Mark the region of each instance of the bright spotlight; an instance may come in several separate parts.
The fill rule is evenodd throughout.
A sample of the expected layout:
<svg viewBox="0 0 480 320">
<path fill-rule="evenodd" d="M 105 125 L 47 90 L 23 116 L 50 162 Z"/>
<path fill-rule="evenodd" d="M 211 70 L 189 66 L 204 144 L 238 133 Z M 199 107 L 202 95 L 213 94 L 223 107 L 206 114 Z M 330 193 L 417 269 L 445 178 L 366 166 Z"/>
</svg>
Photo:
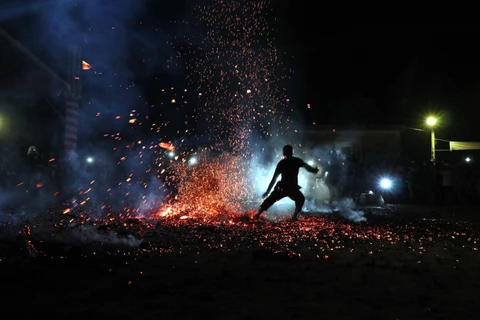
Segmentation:
<svg viewBox="0 0 480 320">
<path fill-rule="evenodd" d="M 387 178 L 382 178 L 379 183 L 381 188 L 385 190 L 388 190 L 392 188 L 392 180 Z"/>
<path fill-rule="evenodd" d="M 312 160 L 307 163 L 311 166 L 315 165 L 314 164 L 314 161 Z"/>
<path fill-rule="evenodd" d="M 169 152 L 168 154 L 170 158 L 173 158 L 175 155 L 175 153 L 173 152 Z"/>
<path fill-rule="evenodd" d="M 437 119 L 435 117 L 431 116 L 426 119 L 426 124 L 429 126 L 433 126 L 437 123 Z"/>
<path fill-rule="evenodd" d="M 193 158 L 190 158 L 189 163 L 191 165 L 193 165 L 197 163 L 197 159 L 195 157 L 191 157 Z"/>
<path fill-rule="evenodd" d="M 466 157 L 468 158 L 465 158 L 465 160 L 467 163 L 471 162 L 471 158 L 470 157 Z"/>
<path fill-rule="evenodd" d="M 91 157 L 87 157 L 86 160 L 88 163 L 93 163 L 93 158 Z"/>
</svg>

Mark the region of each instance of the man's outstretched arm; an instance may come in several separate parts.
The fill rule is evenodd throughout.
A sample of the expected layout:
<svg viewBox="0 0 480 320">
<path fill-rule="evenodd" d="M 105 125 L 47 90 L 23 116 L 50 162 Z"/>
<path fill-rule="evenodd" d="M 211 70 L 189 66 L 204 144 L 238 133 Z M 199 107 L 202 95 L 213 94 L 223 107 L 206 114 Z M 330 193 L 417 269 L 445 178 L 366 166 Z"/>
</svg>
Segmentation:
<svg viewBox="0 0 480 320">
<path fill-rule="evenodd" d="M 320 171 L 319 170 L 318 168 L 315 168 L 304 162 L 303 161 L 303 165 L 302 166 L 308 171 L 312 173 L 316 174 Z"/>
</svg>

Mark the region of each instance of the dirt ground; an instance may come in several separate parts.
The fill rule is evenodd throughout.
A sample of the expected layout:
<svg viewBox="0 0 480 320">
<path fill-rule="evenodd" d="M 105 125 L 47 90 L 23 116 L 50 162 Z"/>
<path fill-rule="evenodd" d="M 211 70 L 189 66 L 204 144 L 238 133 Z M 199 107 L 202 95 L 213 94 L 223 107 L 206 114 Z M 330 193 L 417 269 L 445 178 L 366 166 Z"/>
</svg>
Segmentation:
<svg viewBox="0 0 480 320">
<path fill-rule="evenodd" d="M 236 222 L 231 227 L 207 226 L 187 221 L 182 224 L 156 226 L 148 232 L 143 231 L 144 225 L 139 226 L 135 235 L 145 239 L 138 247 L 104 241 L 76 242 L 52 235 L 48 239 L 35 234 L 4 237 L 0 244 L 0 278 L 3 295 L 1 302 L 3 313 L 9 317 L 45 316 L 51 319 L 111 319 L 328 319 L 477 319 L 480 309 L 476 298 L 480 287 L 479 259 L 478 249 L 480 234 L 477 210 L 464 208 L 389 207 L 365 209 L 366 222 L 350 222 L 334 215 L 306 217 L 298 222 L 266 223 Z"/>
</svg>

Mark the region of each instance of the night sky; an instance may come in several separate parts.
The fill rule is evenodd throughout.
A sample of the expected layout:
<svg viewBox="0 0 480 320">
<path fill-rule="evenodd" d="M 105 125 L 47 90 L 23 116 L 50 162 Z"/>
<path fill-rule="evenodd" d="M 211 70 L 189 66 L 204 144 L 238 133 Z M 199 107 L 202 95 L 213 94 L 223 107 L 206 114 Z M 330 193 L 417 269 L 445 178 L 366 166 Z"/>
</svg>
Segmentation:
<svg viewBox="0 0 480 320">
<path fill-rule="evenodd" d="M 449 133 L 467 138 L 476 139 L 480 137 L 474 120 L 479 113 L 478 47 L 474 40 L 478 36 L 479 26 L 457 25 L 319 25 L 306 19 L 300 21 L 301 11 L 296 11 L 292 8 L 297 20 L 291 22 L 291 46 L 306 63 L 298 68 L 303 84 L 302 88 L 296 88 L 303 106 L 307 100 L 313 106 L 308 115 L 314 118 L 317 123 L 344 123 L 397 124 L 417 127 L 421 125 L 423 117 L 431 112 L 442 115 L 443 126 Z"/>
<path fill-rule="evenodd" d="M 305 124 L 315 123 L 319 125 L 342 124 L 404 125 L 411 127 L 421 127 L 425 116 L 433 112 L 443 116 L 440 135 L 448 135 L 448 139 L 480 140 L 475 120 L 479 114 L 480 94 L 478 51 L 476 41 L 480 27 L 470 25 L 389 25 L 369 24 L 321 23 L 306 1 L 274 1 L 275 19 L 271 18 L 272 25 L 279 31 L 276 38 L 276 43 L 284 63 L 295 71 L 288 88 L 293 106 Z M 193 1 L 151 1 L 141 8 L 138 19 L 143 23 L 135 32 L 140 33 L 147 29 L 160 28 L 165 36 L 179 33 L 181 26 L 171 22 L 188 18 L 188 9 Z M 150 105 L 157 103 L 159 82 L 151 82 L 152 77 L 161 78 L 162 85 L 183 83 L 184 69 L 168 70 L 160 63 L 149 66 L 136 66 L 132 73 Z M 27 29 L 35 27 L 35 11 L 11 17 L 3 17 L 0 24 L 16 37 L 23 38 Z M 156 59 L 168 59 L 169 52 L 159 47 L 150 51 L 156 52 Z M 2 83 L 12 76 L 3 60 L 1 65 L 3 72 Z M 43 59 L 53 52 L 44 52 L 36 45 L 31 49 Z M 154 46 L 155 41 L 149 40 L 149 47 Z M 140 54 L 133 49 L 132 56 Z M 131 63 L 135 67 L 135 58 Z"/>
</svg>

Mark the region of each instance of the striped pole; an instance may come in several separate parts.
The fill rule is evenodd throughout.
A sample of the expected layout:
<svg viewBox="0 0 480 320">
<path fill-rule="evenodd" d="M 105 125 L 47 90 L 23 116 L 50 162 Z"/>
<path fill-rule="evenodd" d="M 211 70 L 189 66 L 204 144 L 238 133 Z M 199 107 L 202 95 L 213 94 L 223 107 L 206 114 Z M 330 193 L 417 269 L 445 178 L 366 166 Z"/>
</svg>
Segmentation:
<svg viewBox="0 0 480 320">
<path fill-rule="evenodd" d="M 78 133 L 78 116 L 79 100 L 73 97 L 68 97 L 66 100 L 65 128 L 64 141 L 64 151 L 67 153 L 76 150 L 77 145 Z"/>
<path fill-rule="evenodd" d="M 65 123 L 64 146 L 64 150 L 67 155 L 71 152 L 77 150 L 78 136 L 79 109 L 81 96 L 81 88 L 80 77 L 82 70 L 82 61 L 80 55 L 80 51 L 79 47 L 75 45 L 71 45 L 69 48 L 69 61 L 67 77 L 69 84 L 69 89 L 65 97 Z"/>
</svg>

